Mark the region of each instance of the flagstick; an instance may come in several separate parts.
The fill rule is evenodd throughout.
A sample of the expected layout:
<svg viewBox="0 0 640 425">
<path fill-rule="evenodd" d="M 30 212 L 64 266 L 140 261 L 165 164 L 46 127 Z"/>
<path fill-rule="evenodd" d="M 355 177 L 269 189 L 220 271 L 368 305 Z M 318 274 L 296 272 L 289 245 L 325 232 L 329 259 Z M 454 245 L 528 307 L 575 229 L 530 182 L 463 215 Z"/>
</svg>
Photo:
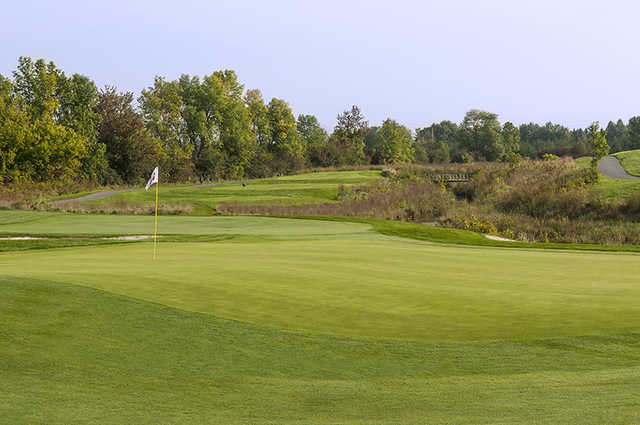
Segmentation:
<svg viewBox="0 0 640 425">
<path fill-rule="evenodd" d="M 154 232 L 154 246 L 153 259 L 155 260 L 157 257 L 157 221 L 158 201 L 158 196 L 159 178 L 157 183 L 156 181 L 156 196 L 155 211 Z"/>
</svg>

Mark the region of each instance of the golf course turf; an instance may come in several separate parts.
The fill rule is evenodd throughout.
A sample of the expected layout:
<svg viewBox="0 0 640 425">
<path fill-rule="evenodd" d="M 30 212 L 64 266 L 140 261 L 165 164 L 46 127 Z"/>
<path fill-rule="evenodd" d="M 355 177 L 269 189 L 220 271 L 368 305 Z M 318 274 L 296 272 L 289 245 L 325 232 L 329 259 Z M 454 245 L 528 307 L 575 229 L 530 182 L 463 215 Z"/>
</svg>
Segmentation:
<svg viewBox="0 0 640 425">
<path fill-rule="evenodd" d="M 360 184 L 380 177 L 380 171 L 374 170 L 361 170 L 357 171 L 336 171 L 320 172 L 269 178 L 248 180 L 245 187 L 239 182 L 230 182 L 225 184 L 192 186 L 186 185 L 164 185 L 160 182 L 161 201 L 179 205 L 193 205 L 195 214 L 208 214 L 218 206 L 227 203 L 272 204 L 280 204 L 295 205 L 319 202 L 332 202 L 336 200 L 340 184 L 346 186 Z M 141 189 L 118 194 L 102 199 L 83 202 L 87 204 L 102 205 L 124 203 L 132 205 L 153 205 L 155 193 Z"/>
<path fill-rule="evenodd" d="M 640 150 L 633 150 L 629 151 L 625 151 L 616 153 L 611 155 L 619 159 L 621 163 L 627 172 L 632 175 L 636 176 L 640 176 Z"/>
<path fill-rule="evenodd" d="M 539 249 L 473 245 L 471 235 L 466 245 L 402 238 L 377 223 L 257 217 L 162 217 L 159 260 L 153 262 L 151 241 L 60 247 L 0 252 L 0 317 L 4 318 L 0 338 L 0 423 L 345 424 L 412 424 L 527 423 L 624 424 L 640 422 L 640 291 L 637 253 Z M 84 235 L 86 241 L 101 235 L 148 234 L 152 217 L 0 211 L 0 235 Z"/>
</svg>

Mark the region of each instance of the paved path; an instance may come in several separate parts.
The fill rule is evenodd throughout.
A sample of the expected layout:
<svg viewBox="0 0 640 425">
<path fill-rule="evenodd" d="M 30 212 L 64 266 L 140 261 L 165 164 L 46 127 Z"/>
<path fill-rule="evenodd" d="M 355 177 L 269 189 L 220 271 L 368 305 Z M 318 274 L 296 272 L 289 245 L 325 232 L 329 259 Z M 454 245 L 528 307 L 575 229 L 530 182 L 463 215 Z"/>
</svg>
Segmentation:
<svg viewBox="0 0 640 425">
<path fill-rule="evenodd" d="M 628 174 L 624 168 L 623 168 L 618 159 L 612 156 L 607 156 L 599 161 L 598 167 L 599 171 L 606 177 L 622 179 L 638 179 L 639 177 Z"/>
<path fill-rule="evenodd" d="M 97 192 L 80 197 L 76 198 L 60 200 L 52 201 L 49 203 L 55 205 L 65 204 L 73 202 L 79 202 L 100 199 L 106 198 L 116 194 L 121 193 L 132 191 L 137 189 L 121 189 L 123 190 L 118 190 Z"/>
<path fill-rule="evenodd" d="M 109 197 L 116 194 L 138 190 L 140 188 L 132 188 L 128 189 L 124 189 L 118 190 L 97 192 L 80 197 L 76 198 L 61 200 L 53 201 L 48 203 L 55 205 L 65 204 L 73 202 L 81 202 L 85 201 L 101 199 Z M 226 184 L 238 183 L 238 181 L 230 181 L 228 182 L 223 182 L 204 184 L 179 187 L 182 188 L 189 188 L 208 187 L 221 185 Z"/>
</svg>

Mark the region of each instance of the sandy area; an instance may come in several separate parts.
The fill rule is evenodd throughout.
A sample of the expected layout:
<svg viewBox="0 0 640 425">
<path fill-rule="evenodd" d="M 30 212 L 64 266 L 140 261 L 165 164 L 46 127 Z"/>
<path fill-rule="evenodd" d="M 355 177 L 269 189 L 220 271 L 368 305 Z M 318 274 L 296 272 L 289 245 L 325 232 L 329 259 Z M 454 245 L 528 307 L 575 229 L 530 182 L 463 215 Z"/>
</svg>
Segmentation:
<svg viewBox="0 0 640 425">
<path fill-rule="evenodd" d="M 517 242 L 514 240 L 510 239 L 492 235 L 485 235 L 486 238 L 497 241 L 512 242 Z"/>
<path fill-rule="evenodd" d="M 120 236 L 104 238 L 104 239 L 123 240 L 139 240 L 152 238 L 155 236 L 151 235 L 131 235 L 129 236 Z"/>
</svg>

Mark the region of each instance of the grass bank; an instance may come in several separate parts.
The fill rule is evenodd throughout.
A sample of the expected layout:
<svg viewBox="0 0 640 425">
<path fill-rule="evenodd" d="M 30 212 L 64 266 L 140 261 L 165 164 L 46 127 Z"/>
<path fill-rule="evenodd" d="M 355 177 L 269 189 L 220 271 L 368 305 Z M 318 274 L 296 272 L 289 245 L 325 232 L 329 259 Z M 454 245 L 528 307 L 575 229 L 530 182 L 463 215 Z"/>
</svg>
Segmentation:
<svg viewBox="0 0 640 425">
<path fill-rule="evenodd" d="M 611 155 L 619 159 L 622 165 L 629 174 L 637 176 L 640 176 L 640 150 L 633 150 L 629 151 L 625 151 L 616 153 Z"/>
<path fill-rule="evenodd" d="M 331 171 L 262 179 L 248 180 L 244 182 L 232 182 L 215 185 L 193 186 L 160 184 L 160 203 L 172 205 L 176 208 L 186 207 L 194 214 L 211 214 L 218 206 L 227 203 L 276 204 L 296 205 L 319 202 L 335 202 L 340 185 L 357 185 L 380 177 L 380 170 L 359 170 L 355 171 Z M 80 206 L 84 205 L 93 209 L 107 212 L 128 207 L 144 209 L 153 207 L 155 200 L 155 192 L 142 189 L 114 195 L 103 199 L 83 202 Z"/>
</svg>

